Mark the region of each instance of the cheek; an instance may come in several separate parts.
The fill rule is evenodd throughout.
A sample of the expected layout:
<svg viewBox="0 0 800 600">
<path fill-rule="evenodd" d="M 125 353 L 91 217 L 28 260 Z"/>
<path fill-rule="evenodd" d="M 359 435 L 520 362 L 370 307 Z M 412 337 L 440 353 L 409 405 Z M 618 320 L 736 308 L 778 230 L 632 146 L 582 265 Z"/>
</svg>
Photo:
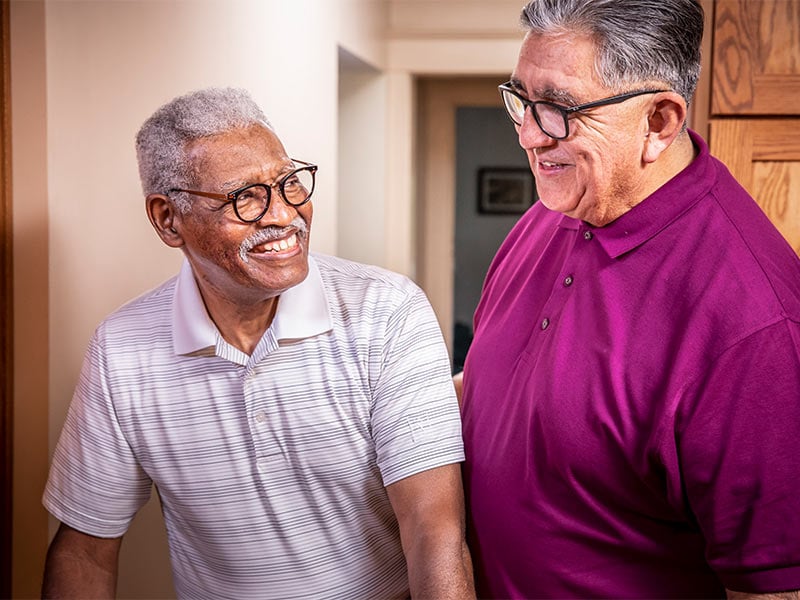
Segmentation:
<svg viewBox="0 0 800 600">
<path fill-rule="evenodd" d="M 597 187 L 597 182 L 602 180 L 605 166 L 602 155 L 597 152 L 595 148 L 584 147 L 576 155 L 575 165 L 577 185 L 584 189 Z"/>
<path fill-rule="evenodd" d="M 578 158 L 576 162 L 580 176 L 588 184 L 596 186 L 608 181 L 617 170 L 623 158 L 620 152 L 621 147 L 615 146 L 615 142 L 605 139 L 592 140 L 582 145 L 577 155 Z"/>
<path fill-rule="evenodd" d="M 197 232 L 194 243 L 199 252 L 211 259 L 221 264 L 235 261 L 239 255 L 240 247 L 243 241 L 247 236 L 247 232 L 236 228 L 229 229 L 225 227 L 220 227 L 218 224 L 214 226 L 210 225 Z"/>
</svg>

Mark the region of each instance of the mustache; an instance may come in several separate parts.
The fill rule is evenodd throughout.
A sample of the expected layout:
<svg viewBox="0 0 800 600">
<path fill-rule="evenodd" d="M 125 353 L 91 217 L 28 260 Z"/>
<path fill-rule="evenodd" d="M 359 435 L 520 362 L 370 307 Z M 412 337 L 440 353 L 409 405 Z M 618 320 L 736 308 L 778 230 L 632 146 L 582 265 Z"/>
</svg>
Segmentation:
<svg viewBox="0 0 800 600">
<path fill-rule="evenodd" d="M 308 229 L 306 221 L 301 216 L 296 216 L 289 225 L 284 227 L 272 226 L 268 226 L 258 230 L 243 241 L 240 246 L 240 255 L 245 261 L 247 253 L 257 246 L 272 241 L 283 238 L 292 233 L 296 233 L 299 237 L 303 238 L 307 237 Z"/>
</svg>

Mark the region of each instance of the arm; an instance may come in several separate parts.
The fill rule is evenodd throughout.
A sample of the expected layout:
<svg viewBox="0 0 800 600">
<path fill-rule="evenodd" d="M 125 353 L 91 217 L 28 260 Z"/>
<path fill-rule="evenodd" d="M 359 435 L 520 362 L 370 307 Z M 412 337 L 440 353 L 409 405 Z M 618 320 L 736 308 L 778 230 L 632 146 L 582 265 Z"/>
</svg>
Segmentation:
<svg viewBox="0 0 800 600">
<path fill-rule="evenodd" d="M 119 551 L 123 537 L 106 539 L 84 534 L 62 523 L 49 547 L 46 560 L 42 593 L 42 598 L 114 598 L 116 589 Z"/>
<path fill-rule="evenodd" d="M 411 598 L 462 599 L 475 597 L 471 558 L 465 540 L 464 498 L 459 464 L 450 464 L 421 472 L 391 484 L 386 489 L 399 524 L 402 545 L 408 567 Z"/>
<path fill-rule="evenodd" d="M 728 348 L 713 364 L 706 375 L 685 389 L 674 421 L 682 423 L 671 435 L 676 442 L 678 479 L 704 537 L 709 564 L 728 588 L 727 597 L 733 600 L 752 598 L 775 600 L 800 600 L 799 586 L 800 537 L 792 527 L 800 508 L 800 480 L 788 474 L 797 472 L 797 441 L 800 436 L 800 408 L 797 391 L 800 387 L 800 325 L 787 319 L 763 328 Z"/>
<path fill-rule="evenodd" d="M 800 600 L 800 591 L 797 590 L 793 591 L 780 592 L 761 594 L 753 594 L 726 589 L 726 592 L 728 600 Z"/>
<path fill-rule="evenodd" d="M 453 381 L 460 410 L 462 407 L 462 402 L 463 380 L 463 371 L 462 371 L 453 376 Z"/>
</svg>

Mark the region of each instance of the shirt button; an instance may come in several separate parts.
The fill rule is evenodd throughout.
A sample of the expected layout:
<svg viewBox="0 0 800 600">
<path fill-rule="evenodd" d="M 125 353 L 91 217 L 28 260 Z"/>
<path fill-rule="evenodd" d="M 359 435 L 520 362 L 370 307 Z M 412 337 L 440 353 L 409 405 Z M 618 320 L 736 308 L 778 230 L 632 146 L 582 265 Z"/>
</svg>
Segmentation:
<svg viewBox="0 0 800 600">
<path fill-rule="evenodd" d="M 586 231 L 584 234 L 584 238 L 587 240 L 591 240 L 593 237 L 593 235 L 591 231 Z"/>
<path fill-rule="evenodd" d="M 257 460 L 256 465 L 258 470 L 263 473 L 267 471 L 268 469 L 268 463 L 269 463 L 268 459 L 266 459 L 262 458 L 262 459 Z"/>
<path fill-rule="evenodd" d="M 543 330 L 547 329 L 550 323 L 550 321 L 548 318 L 544 318 L 541 324 L 541 329 Z"/>
<path fill-rule="evenodd" d="M 267 421 L 267 416 L 265 412 L 263 411 L 258 411 L 260 412 L 256 413 L 255 418 L 256 422 L 261 423 L 263 423 Z"/>
<path fill-rule="evenodd" d="M 564 285 L 567 287 L 571 286 L 573 282 L 574 281 L 573 276 L 569 275 L 564 280 Z"/>
</svg>

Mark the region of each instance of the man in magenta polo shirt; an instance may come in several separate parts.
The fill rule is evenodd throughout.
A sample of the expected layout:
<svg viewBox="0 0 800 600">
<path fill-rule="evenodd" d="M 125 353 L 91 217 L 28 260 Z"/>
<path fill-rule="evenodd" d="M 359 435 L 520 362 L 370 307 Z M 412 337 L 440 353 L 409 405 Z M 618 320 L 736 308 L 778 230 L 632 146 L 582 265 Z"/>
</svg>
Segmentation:
<svg viewBox="0 0 800 600">
<path fill-rule="evenodd" d="M 468 527 L 480 596 L 499 598 L 681 598 L 744 597 L 797 598 L 800 587 L 800 260 L 747 193 L 684 122 L 699 72 L 703 11 L 694 0 L 533 0 L 522 10 L 526 34 L 513 76 L 500 90 L 530 163 L 541 199 L 522 218 L 500 248 L 487 276 L 463 377 L 463 415 L 466 456 L 464 472 L 469 509 Z"/>
</svg>

